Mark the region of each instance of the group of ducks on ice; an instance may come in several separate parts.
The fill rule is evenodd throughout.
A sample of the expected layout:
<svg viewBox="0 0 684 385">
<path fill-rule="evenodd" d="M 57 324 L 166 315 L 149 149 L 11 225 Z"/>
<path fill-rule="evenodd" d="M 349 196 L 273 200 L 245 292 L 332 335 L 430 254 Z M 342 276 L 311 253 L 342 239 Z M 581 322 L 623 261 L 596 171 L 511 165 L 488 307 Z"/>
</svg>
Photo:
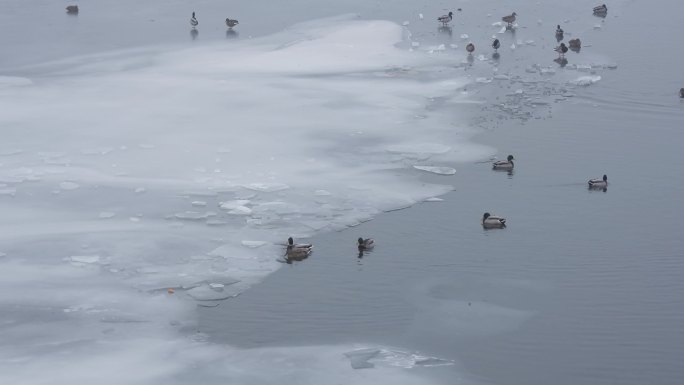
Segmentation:
<svg viewBox="0 0 684 385">
<path fill-rule="evenodd" d="M 581 40 L 577 38 L 568 41 L 568 46 L 564 43 L 559 43 L 561 44 L 553 49 L 559 53 L 559 59 L 563 59 L 568 50 L 572 50 L 578 53 L 581 48 Z M 513 13 L 502 17 L 502 21 L 506 23 L 506 29 L 512 29 L 515 22 L 517 14 L 514 11 Z M 593 14 L 600 17 L 606 17 L 607 13 L 607 6 L 604 4 L 593 8 Z M 448 14 L 438 17 L 437 20 L 441 23 L 443 27 L 447 27 L 449 22 L 451 22 L 453 18 L 453 12 L 450 11 Z M 564 38 L 564 32 L 560 25 L 557 25 L 555 36 L 558 42 L 561 42 Z M 494 38 L 492 45 L 496 53 L 494 54 L 498 55 L 498 50 L 501 45 L 499 39 Z M 470 54 L 474 53 L 475 48 L 474 44 L 471 42 L 466 45 L 466 51 Z"/>
<path fill-rule="evenodd" d="M 293 237 L 289 237 L 286 245 L 286 251 L 285 255 L 288 261 L 304 259 L 310 255 L 313 249 L 313 244 L 302 244 L 294 243 Z M 484 229 L 502 229 L 506 227 L 506 219 L 502 217 L 493 215 L 485 211 L 481 220 L 481 224 Z M 506 160 L 496 161 L 492 164 L 492 170 L 512 172 L 514 165 L 514 159 L 513 155 L 508 155 Z M 363 256 L 364 251 L 371 251 L 375 245 L 373 238 L 363 238 L 359 237 L 357 241 L 357 246 L 359 253 L 359 257 Z M 603 175 L 603 177 L 589 180 L 588 185 L 589 189 L 606 191 L 608 186 L 607 175 Z"/>
</svg>

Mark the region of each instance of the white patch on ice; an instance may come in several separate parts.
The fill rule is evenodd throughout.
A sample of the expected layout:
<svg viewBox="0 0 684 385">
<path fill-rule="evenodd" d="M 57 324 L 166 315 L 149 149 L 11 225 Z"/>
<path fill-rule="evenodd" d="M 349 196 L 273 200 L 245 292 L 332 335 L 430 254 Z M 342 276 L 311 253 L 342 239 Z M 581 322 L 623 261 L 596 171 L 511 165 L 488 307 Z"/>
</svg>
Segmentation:
<svg viewBox="0 0 684 385">
<path fill-rule="evenodd" d="M 435 197 L 431 197 L 424 200 L 426 202 L 440 202 L 444 201 L 444 199 Z"/>
<path fill-rule="evenodd" d="M 112 212 L 104 211 L 99 213 L 98 218 L 105 219 L 112 218 L 117 215 L 116 214 Z"/>
<path fill-rule="evenodd" d="M 595 75 L 591 76 L 583 76 L 579 77 L 573 81 L 571 83 L 579 86 L 588 86 L 593 84 L 601 80 L 601 76 Z"/>
<path fill-rule="evenodd" d="M 92 255 L 90 256 L 70 256 L 69 259 L 72 263 L 73 262 L 84 264 L 91 264 L 96 263 L 100 261 L 100 256 L 96 255 Z"/>
<path fill-rule="evenodd" d="M 246 188 L 257 191 L 266 192 L 273 192 L 285 190 L 289 188 L 289 186 L 285 184 L 281 183 L 251 183 L 244 186 Z"/>
<path fill-rule="evenodd" d="M 250 248 L 257 248 L 265 245 L 269 243 L 265 242 L 266 241 L 256 241 L 244 240 L 240 243 L 244 246 Z"/>
<path fill-rule="evenodd" d="M 207 204 L 207 202 L 203 201 L 192 201 L 191 204 L 192 206 L 201 207 L 205 207 Z"/>
<path fill-rule="evenodd" d="M 413 167 L 419 170 L 425 171 L 441 175 L 454 175 L 457 171 L 453 168 L 449 167 L 429 166 L 415 165 Z"/>
</svg>

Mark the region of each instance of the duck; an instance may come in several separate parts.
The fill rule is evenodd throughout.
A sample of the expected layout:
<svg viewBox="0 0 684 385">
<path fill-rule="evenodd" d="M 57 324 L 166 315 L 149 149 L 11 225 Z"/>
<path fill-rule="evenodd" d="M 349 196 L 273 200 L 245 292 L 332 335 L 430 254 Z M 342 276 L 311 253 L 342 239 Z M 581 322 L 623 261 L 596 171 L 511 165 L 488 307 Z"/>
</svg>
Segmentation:
<svg viewBox="0 0 684 385">
<path fill-rule="evenodd" d="M 437 20 L 443 24 L 443 26 L 445 26 L 452 20 L 453 16 L 453 12 L 449 11 L 448 15 L 443 15 L 437 18 Z"/>
<path fill-rule="evenodd" d="M 500 41 L 498 39 L 494 39 L 493 44 L 492 42 L 492 46 L 495 50 L 496 52 L 500 47 Z"/>
<path fill-rule="evenodd" d="M 308 257 L 311 253 L 313 248 L 313 244 L 295 244 L 293 238 L 289 236 L 288 240 L 286 252 L 286 256 L 290 258 L 301 258 Z"/>
<path fill-rule="evenodd" d="M 231 29 L 237 25 L 239 24 L 238 20 L 227 18 L 226 18 L 225 22 L 229 29 Z"/>
<path fill-rule="evenodd" d="M 563 29 L 559 26 L 561 25 L 557 25 L 557 28 L 555 33 L 557 34 L 555 35 L 563 35 L 564 33 Z"/>
<path fill-rule="evenodd" d="M 513 155 L 508 155 L 506 161 L 497 161 L 493 163 L 493 165 L 492 169 L 495 170 L 511 170 L 515 167 L 513 162 L 514 158 Z"/>
<path fill-rule="evenodd" d="M 470 54 L 472 54 L 473 51 L 474 53 L 475 47 L 473 43 L 468 43 L 466 47 L 467 52 Z"/>
<path fill-rule="evenodd" d="M 198 20 L 196 19 L 195 12 L 192 12 L 192 16 L 190 20 L 190 24 L 193 28 L 194 29 L 198 24 Z"/>
<path fill-rule="evenodd" d="M 76 14 L 79 12 L 79 8 L 78 5 L 70 5 L 66 7 L 66 9 L 67 13 L 72 14 Z"/>
<path fill-rule="evenodd" d="M 684 98 L 684 88 L 681 88 L 679 92 L 680 98 Z"/>
<path fill-rule="evenodd" d="M 572 39 L 568 41 L 568 45 L 570 49 L 577 50 L 579 50 L 581 47 L 581 40 L 578 38 L 574 39 Z"/>
<path fill-rule="evenodd" d="M 506 219 L 501 217 L 496 216 L 492 216 L 489 212 L 485 212 L 482 219 L 482 225 L 485 229 L 494 228 L 505 228 L 506 226 Z"/>
<path fill-rule="evenodd" d="M 564 56 L 566 52 L 567 54 L 568 48 L 564 43 L 563 43 L 562 42 L 559 46 L 554 49 L 555 51 L 559 53 L 559 58 L 565 57 Z"/>
<path fill-rule="evenodd" d="M 597 14 L 606 13 L 607 13 L 607 6 L 604 4 L 600 5 L 593 8 L 593 13 Z"/>
<path fill-rule="evenodd" d="M 601 189 L 606 188 L 608 183 L 607 180 L 607 175 L 604 174 L 602 178 L 598 179 L 599 178 L 589 180 L 588 183 L 589 188 L 597 188 Z"/>
<path fill-rule="evenodd" d="M 366 238 L 366 239 L 359 237 L 358 240 L 358 248 L 360 251 L 364 250 L 368 250 L 374 248 L 374 239 L 370 238 Z"/>
<path fill-rule="evenodd" d="M 508 27 L 512 27 L 512 25 L 516 20 L 516 16 L 517 16 L 516 12 L 514 12 L 510 15 L 509 15 L 502 17 L 502 21 L 506 22 L 508 25 Z"/>
</svg>

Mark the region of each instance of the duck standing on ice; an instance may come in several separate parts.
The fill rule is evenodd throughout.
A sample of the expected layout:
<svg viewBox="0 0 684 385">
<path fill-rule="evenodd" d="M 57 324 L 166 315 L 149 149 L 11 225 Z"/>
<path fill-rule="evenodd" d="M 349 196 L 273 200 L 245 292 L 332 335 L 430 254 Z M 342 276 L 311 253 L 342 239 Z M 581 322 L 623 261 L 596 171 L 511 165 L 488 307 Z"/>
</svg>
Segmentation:
<svg viewBox="0 0 684 385">
<path fill-rule="evenodd" d="M 196 19 L 195 12 L 192 12 L 192 15 L 190 20 L 190 24 L 194 30 L 198 25 L 198 20 Z"/>
<path fill-rule="evenodd" d="M 438 18 L 437 20 L 442 23 L 442 26 L 447 26 L 447 25 L 451 20 L 452 22 L 453 12 L 449 11 L 448 15 L 443 15 L 439 17 Z"/>
</svg>

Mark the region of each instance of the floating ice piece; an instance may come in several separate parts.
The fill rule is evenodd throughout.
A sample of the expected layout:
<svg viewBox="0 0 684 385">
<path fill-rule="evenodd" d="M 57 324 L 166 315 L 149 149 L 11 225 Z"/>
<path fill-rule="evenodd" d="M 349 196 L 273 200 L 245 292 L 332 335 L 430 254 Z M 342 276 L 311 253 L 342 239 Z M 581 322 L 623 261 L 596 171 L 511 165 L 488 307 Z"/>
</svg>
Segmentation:
<svg viewBox="0 0 684 385">
<path fill-rule="evenodd" d="M 423 20 L 424 18 L 423 14 L 421 13 L 418 14 L 419 19 Z"/>
<path fill-rule="evenodd" d="M 415 41 L 410 44 L 414 47 L 419 47 L 420 45 L 420 43 Z"/>
<path fill-rule="evenodd" d="M 488 83 L 492 82 L 492 78 L 486 77 L 478 77 L 477 79 L 476 77 L 476 82 L 479 83 Z"/>
<path fill-rule="evenodd" d="M 344 353 L 346 357 L 350 359 L 351 368 L 356 369 L 373 368 L 375 365 L 367 361 L 376 356 L 380 353 L 380 349 L 373 349 L 369 348 L 367 349 L 361 349 L 346 353 Z"/>
<path fill-rule="evenodd" d="M 446 48 L 444 44 L 440 44 L 435 50 L 440 51 L 444 51 Z"/>
<path fill-rule="evenodd" d="M 578 64 L 577 66 L 576 64 L 576 69 L 581 72 L 587 72 L 591 71 L 592 68 L 591 65 Z"/>
<path fill-rule="evenodd" d="M 526 40 L 525 43 L 527 45 L 534 46 L 536 44 L 534 40 Z"/>
<path fill-rule="evenodd" d="M 249 208 L 244 206 L 238 206 L 228 211 L 227 213 L 233 215 L 247 216 L 252 214 L 252 209 Z"/>
<path fill-rule="evenodd" d="M 419 170 L 420 170 L 437 174 L 442 175 L 454 175 L 457 171 L 453 168 L 449 167 L 431 166 L 427 166 L 415 165 L 413 167 Z"/>
<path fill-rule="evenodd" d="M 209 287 L 214 290 L 217 291 L 223 291 L 225 285 L 220 283 L 209 283 Z"/>
<path fill-rule="evenodd" d="M 456 44 L 452 44 L 454 43 L 450 44 L 450 47 L 453 49 L 457 49 L 458 47 L 458 45 Z"/>
<path fill-rule="evenodd" d="M 504 34 L 506 31 L 507 30 L 505 26 L 504 27 L 500 27 L 502 28 L 498 31 L 498 34 Z"/>
<path fill-rule="evenodd" d="M 572 82 L 574 84 L 580 86 L 587 86 L 595 83 L 601 80 L 601 76 L 596 75 L 594 76 L 583 76 L 576 79 Z"/>
<path fill-rule="evenodd" d="M 228 299 L 237 296 L 237 293 L 233 291 L 227 291 L 223 290 L 219 292 L 215 290 L 208 285 L 203 285 L 187 290 L 186 293 L 187 295 L 196 300 L 201 301 L 219 301 Z"/>
<path fill-rule="evenodd" d="M 317 190 L 315 190 L 314 193 L 315 196 L 330 196 L 332 195 L 329 191 L 321 189 Z"/>
<path fill-rule="evenodd" d="M 134 222 L 139 222 L 140 220 L 140 218 L 136 217 L 129 217 L 129 221 Z"/>
<path fill-rule="evenodd" d="M 205 212 L 204 213 L 191 211 L 185 211 L 187 212 L 177 213 L 173 216 L 178 219 L 189 220 L 199 220 L 206 219 L 211 217 L 216 216 L 216 213 L 211 211 Z"/>
<path fill-rule="evenodd" d="M 281 183 L 271 183 L 265 182 L 267 183 L 253 183 L 242 186 L 251 190 L 266 192 L 274 192 L 289 189 L 288 185 Z"/>
<path fill-rule="evenodd" d="M 545 67 L 540 69 L 540 73 L 543 74 L 548 75 L 552 75 L 556 73 L 556 71 L 554 68 L 546 67 Z"/>
<path fill-rule="evenodd" d="M 221 220 L 214 219 L 210 219 L 205 222 L 205 223 L 210 226 L 221 226 L 229 224 L 229 222 Z"/>
<path fill-rule="evenodd" d="M 514 43 L 512 44 L 511 44 L 510 48 L 511 50 L 515 50 L 516 49 L 516 45 Z"/>
<path fill-rule="evenodd" d="M 191 204 L 192 206 L 199 207 L 205 207 L 207 204 L 207 202 L 203 201 L 192 201 Z"/>
<path fill-rule="evenodd" d="M 100 261 L 100 256 L 96 255 L 85 255 L 81 256 L 70 256 L 69 259 L 72 262 L 83 264 L 91 264 L 96 263 Z"/>
<path fill-rule="evenodd" d="M 409 21 L 405 21 L 401 24 L 404 26 L 407 26 L 411 23 Z"/>
<path fill-rule="evenodd" d="M 250 200 L 244 199 L 237 199 L 239 200 L 234 200 L 221 202 L 219 203 L 219 207 L 226 210 L 229 210 L 244 206 L 250 204 Z"/>
<path fill-rule="evenodd" d="M 497 80 L 510 80 L 510 77 L 506 75 L 500 74 L 498 74 L 493 77 L 493 78 Z"/>
<path fill-rule="evenodd" d="M 102 211 L 104 212 L 100 212 L 98 216 L 99 218 L 104 219 L 112 218 L 112 217 L 116 216 L 116 214 L 112 212 Z"/>
<path fill-rule="evenodd" d="M 498 27 L 503 26 L 503 22 L 502 21 L 498 21 L 493 23 L 492 22 L 492 26 Z"/>
<path fill-rule="evenodd" d="M 440 202 L 444 201 L 444 199 L 435 197 L 431 197 L 424 200 L 426 202 Z"/>
<path fill-rule="evenodd" d="M 146 192 L 146 189 L 142 187 L 139 187 L 134 190 L 135 193 L 142 193 Z"/>
<path fill-rule="evenodd" d="M 267 242 L 263 241 L 258 241 L 244 240 L 240 243 L 244 246 L 250 248 L 257 248 L 263 246 L 267 244 Z"/>
<path fill-rule="evenodd" d="M 595 24 L 593 28 L 599 30 L 597 29 L 601 29 L 603 27 L 599 24 Z"/>
<path fill-rule="evenodd" d="M 469 35 L 467 34 L 461 34 L 460 37 L 462 40 L 466 40 L 469 39 Z"/>
<path fill-rule="evenodd" d="M 389 146 L 386 150 L 391 153 L 410 154 L 443 154 L 451 151 L 451 147 L 442 144 L 432 143 L 418 143 L 414 144 L 409 144 L 393 145 Z"/>
<path fill-rule="evenodd" d="M 74 190 L 79 188 L 80 187 L 77 183 L 68 181 L 63 181 L 65 182 L 61 182 L 60 185 L 59 185 L 62 190 Z"/>
</svg>

